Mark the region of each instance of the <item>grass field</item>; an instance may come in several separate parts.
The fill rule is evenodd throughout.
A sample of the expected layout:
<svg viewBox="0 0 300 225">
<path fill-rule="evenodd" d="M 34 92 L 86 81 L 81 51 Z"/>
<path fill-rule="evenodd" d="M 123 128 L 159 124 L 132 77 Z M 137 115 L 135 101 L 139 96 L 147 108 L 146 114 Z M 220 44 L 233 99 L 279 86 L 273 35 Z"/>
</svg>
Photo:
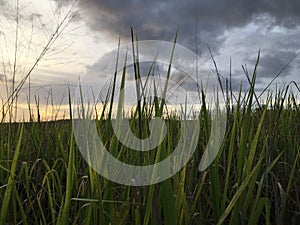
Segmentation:
<svg viewBox="0 0 300 225">
<path fill-rule="evenodd" d="M 210 121 L 206 107 L 202 106 L 198 120 L 202 130 L 195 153 L 183 169 L 170 178 L 158 184 L 142 187 L 120 185 L 106 180 L 87 165 L 77 148 L 72 129 L 73 125 L 71 120 L 61 120 L 45 122 L 34 120 L 24 123 L 1 123 L 0 128 L 0 224 L 110 224 L 115 225 L 126 224 L 135 225 L 146 224 L 157 225 L 162 224 L 169 225 L 182 224 L 186 225 L 199 224 L 300 224 L 300 108 L 297 98 L 298 92 L 291 92 L 290 88 L 293 84 L 274 92 L 270 92 L 266 99 L 256 99 L 255 86 L 256 66 L 250 82 L 250 88 L 247 93 L 242 92 L 236 96 L 236 100 L 229 100 L 226 133 L 220 152 L 210 167 L 205 172 L 199 172 L 198 167 L 209 132 Z M 112 130 L 110 117 L 102 117 L 100 111 L 97 123 L 99 130 L 104 130 L 103 141 L 109 150 L 123 161 L 134 164 L 139 162 L 148 163 L 150 159 L 159 160 L 167 156 L 178 141 L 178 118 L 172 115 L 164 118 L 168 125 L 167 136 L 157 150 L 144 155 L 130 154 L 127 148 L 117 142 Z M 146 104 L 154 107 L 154 111 L 143 110 L 131 118 L 132 129 L 138 131 L 140 126 L 144 132 L 148 130 L 146 122 L 155 115 L 162 115 L 159 99 Z M 253 103 L 259 104 L 261 108 L 253 109 Z"/>
</svg>

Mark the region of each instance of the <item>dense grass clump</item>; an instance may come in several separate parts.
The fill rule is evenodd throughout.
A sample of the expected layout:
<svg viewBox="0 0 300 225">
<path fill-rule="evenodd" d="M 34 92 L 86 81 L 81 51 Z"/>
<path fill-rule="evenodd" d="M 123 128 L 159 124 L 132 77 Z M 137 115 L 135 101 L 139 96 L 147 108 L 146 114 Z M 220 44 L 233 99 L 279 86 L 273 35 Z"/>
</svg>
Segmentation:
<svg viewBox="0 0 300 225">
<path fill-rule="evenodd" d="M 185 167 L 169 179 L 151 186 L 137 187 L 115 184 L 105 179 L 88 166 L 80 154 L 73 137 L 73 125 L 71 120 L 60 120 L 48 122 L 8 123 L 0 123 L 0 224 L 137 224 L 163 224 L 167 225 L 182 224 L 300 224 L 300 138 L 300 108 L 295 93 L 279 92 L 270 94 L 266 101 L 255 98 L 255 68 L 249 89 L 247 93 L 237 95 L 236 101 L 228 104 L 227 126 L 224 140 L 219 153 L 211 166 L 204 172 L 198 172 L 199 163 L 206 145 L 210 123 L 209 115 L 204 105 L 199 109 L 200 113 L 196 118 L 202 130 L 195 153 Z M 169 154 L 177 142 L 180 131 L 179 118 L 174 115 L 169 115 L 163 117 L 168 127 L 166 137 L 157 151 L 152 151 L 143 155 L 132 152 L 116 140 L 111 124 L 112 118 L 103 116 L 97 119 L 97 129 L 106 131 L 102 135 L 103 142 L 112 153 L 122 161 L 136 165 L 151 163 L 156 160 L 161 160 Z M 155 108 L 151 112 L 141 103 L 142 110 L 133 114 L 130 121 L 132 130 L 138 137 L 140 128 L 147 137 L 149 117 L 163 115 L 158 98 L 148 103 L 148 109 Z M 260 106 L 253 110 L 253 103 Z"/>
</svg>

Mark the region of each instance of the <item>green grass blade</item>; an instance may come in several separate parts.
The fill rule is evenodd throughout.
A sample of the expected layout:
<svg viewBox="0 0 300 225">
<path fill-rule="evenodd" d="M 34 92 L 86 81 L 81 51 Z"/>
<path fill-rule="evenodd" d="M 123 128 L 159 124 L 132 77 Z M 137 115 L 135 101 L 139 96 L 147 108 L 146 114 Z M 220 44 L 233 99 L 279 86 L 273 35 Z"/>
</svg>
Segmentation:
<svg viewBox="0 0 300 225">
<path fill-rule="evenodd" d="M 223 213 L 220 217 L 219 221 L 218 221 L 217 225 L 222 225 L 224 221 L 230 213 L 234 207 L 235 207 L 237 202 L 238 202 L 239 198 L 242 194 L 247 186 L 249 182 L 255 173 L 257 173 L 260 168 L 262 163 L 262 159 L 260 159 L 260 160 L 254 168 L 241 184 L 230 202 L 227 207 Z"/>
<path fill-rule="evenodd" d="M 22 136 L 23 138 L 23 126 L 25 125 L 21 125 L 18 142 L 16 147 L 15 150 L 11 167 L 6 189 L 1 207 L 0 218 L 0 224 L 5 224 L 5 222 L 7 218 L 7 212 L 9 208 L 10 198 L 11 200 L 11 194 L 13 190 L 14 180 L 15 173 L 17 168 L 18 159 L 20 151 Z"/>
</svg>

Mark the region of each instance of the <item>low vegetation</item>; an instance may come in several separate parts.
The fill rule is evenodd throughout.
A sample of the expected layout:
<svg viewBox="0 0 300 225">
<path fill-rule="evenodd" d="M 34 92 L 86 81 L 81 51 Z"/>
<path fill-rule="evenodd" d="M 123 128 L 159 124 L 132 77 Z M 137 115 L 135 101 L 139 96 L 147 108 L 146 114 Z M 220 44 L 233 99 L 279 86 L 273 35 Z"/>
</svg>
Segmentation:
<svg viewBox="0 0 300 225">
<path fill-rule="evenodd" d="M 142 187 L 120 185 L 107 180 L 98 174 L 85 162 L 76 145 L 73 134 L 73 125 L 71 120 L 62 120 L 43 122 L 34 120 L 22 123 L 4 122 L 0 125 L 0 224 L 109 224 L 116 225 L 127 224 L 164 225 L 221 224 L 299 224 L 300 218 L 300 109 L 297 99 L 297 93 L 289 91 L 291 86 L 298 87 L 294 82 L 281 91 L 271 92 L 266 99 L 258 99 L 255 91 L 256 69 L 259 64 L 258 59 L 252 77 L 249 81 L 250 89 L 246 92 L 241 92 L 228 103 L 227 127 L 224 140 L 218 156 L 206 171 L 200 172 L 198 167 L 209 132 L 209 117 L 204 104 L 200 109 L 200 116 L 195 118 L 203 128 L 195 153 L 183 169 L 170 178 L 158 184 Z M 171 147 L 178 141 L 178 118 L 174 116 L 165 117 L 168 127 L 167 135 L 160 147 L 160 151 L 152 151 L 143 156 L 131 154 L 121 143 L 111 143 L 115 140 L 110 118 L 100 112 L 97 120 L 98 130 L 105 129 L 105 134 L 102 138 L 108 149 L 125 162 L 135 164 L 139 162 L 148 163 L 160 153 L 159 159 L 166 157 L 172 151 Z M 131 117 L 132 129 L 138 132 L 139 126 L 144 131 L 148 131 L 147 120 L 153 116 L 162 115 L 159 99 L 147 103 L 150 109 L 152 105 L 155 111 L 141 110 Z M 231 95 L 230 91 L 225 91 L 224 95 Z M 259 108 L 252 108 L 255 103 Z"/>
</svg>

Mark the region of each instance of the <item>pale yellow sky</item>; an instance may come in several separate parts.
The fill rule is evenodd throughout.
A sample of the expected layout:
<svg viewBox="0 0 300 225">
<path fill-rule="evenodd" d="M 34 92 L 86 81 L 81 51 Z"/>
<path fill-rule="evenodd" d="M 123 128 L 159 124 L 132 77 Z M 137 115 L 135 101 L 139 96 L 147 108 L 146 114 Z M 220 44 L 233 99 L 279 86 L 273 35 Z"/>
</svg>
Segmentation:
<svg viewBox="0 0 300 225">
<path fill-rule="evenodd" d="M 16 65 L 15 88 L 28 72 L 47 43 L 54 32 L 57 25 L 63 18 L 66 14 L 69 8 L 60 8 L 60 15 L 54 11 L 57 9 L 55 1 L 43 0 L 19 0 L 19 23 L 17 41 L 16 40 L 16 1 L 7 1 L 3 7 L 0 6 L 0 100 L 5 103 L 12 90 L 12 84 L 15 58 L 16 42 L 17 44 Z M 38 65 L 32 72 L 30 76 L 32 91 L 31 99 L 34 99 L 34 95 L 41 95 L 41 101 L 44 102 L 47 97 L 47 90 L 54 86 L 59 86 L 60 92 L 54 90 L 54 94 L 59 95 L 55 97 L 57 105 L 66 94 L 63 90 L 67 90 L 68 85 L 77 83 L 80 76 L 84 76 L 87 66 L 92 65 L 107 51 L 117 46 L 117 40 L 109 40 L 106 35 L 99 32 L 91 31 L 81 19 L 70 22 L 61 35 L 49 50 L 47 55 L 40 61 Z M 20 117 L 29 110 L 26 109 L 28 98 L 28 79 L 20 92 L 19 99 L 18 98 Z M 41 109 L 46 115 L 45 106 L 41 105 Z M 60 107 L 65 109 L 65 106 Z M 73 10 L 76 12 L 77 8 Z"/>
<path fill-rule="evenodd" d="M 91 31 L 82 20 L 75 20 L 70 23 L 62 34 L 48 51 L 49 54 L 45 56 L 31 74 L 30 78 L 33 95 L 41 95 L 42 101 L 47 97 L 47 90 L 54 86 L 59 86 L 62 91 L 58 92 L 54 93 L 62 96 L 55 96 L 58 104 L 66 94 L 63 90 L 67 89 L 67 85 L 78 83 L 79 76 L 84 76 L 87 66 L 92 65 L 107 51 L 117 46 L 117 40 L 110 40 L 105 35 L 100 32 Z M 17 46 L 15 88 L 28 72 L 47 43 L 59 22 L 67 12 L 68 8 L 61 8 L 61 16 L 54 12 L 57 9 L 55 1 L 43 0 L 19 0 L 19 22 Z M 0 96 L 0 101 L 5 102 L 12 89 L 12 80 L 14 68 L 14 64 L 16 36 L 16 1 L 9 1 L 0 10 Z M 24 111 L 24 106 L 27 106 L 28 90 L 28 82 L 26 82 L 20 92 L 18 101 L 20 104 L 20 111 Z M 6 85 L 4 74 L 6 75 L 7 83 Z M 30 99 L 35 99 L 32 95 Z"/>
<path fill-rule="evenodd" d="M 83 74 L 87 65 L 92 65 L 96 61 L 107 51 L 117 46 L 116 40 L 110 40 L 99 32 L 91 31 L 81 20 L 71 22 L 66 29 L 50 50 L 33 73 L 32 72 L 31 81 L 37 80 L 46 81 L 42 77 L 44 74 L 49 83 L 63 80 L 72 82 L 78 80 L 78 77 L 74 77 L 74 74 Z M 61 16 L 53 15 L 56 6 L 53 1 L 45 0 L 20 0 L 20 24 L 19 28 L 17 60 L 18 73 L 22 78 L 22 74 L 26 73 L 26 69 L 30 68 L 49 39 L 58 21 L 60 21 L 65 14 L 67 9 L 61 12 Z M 4 74 L 3 64 L 6 64 L 6 73 L 9 74 L 9 70 L 12 70 L 12 65 L 14 61 L 15 39 L 15 34 L 16 26 L 15 21 L 7 18 L 3 12 L 0 16 L 1 23 L 0 28 L 0 40 L 1 62 L 1 74 Z M 50 79 L 52 74 L 53 80 Z M 61 80 L 57 78 L 61 76 Z M 8 8 L 4 9 L 8 11 Z"/>
</svg>

